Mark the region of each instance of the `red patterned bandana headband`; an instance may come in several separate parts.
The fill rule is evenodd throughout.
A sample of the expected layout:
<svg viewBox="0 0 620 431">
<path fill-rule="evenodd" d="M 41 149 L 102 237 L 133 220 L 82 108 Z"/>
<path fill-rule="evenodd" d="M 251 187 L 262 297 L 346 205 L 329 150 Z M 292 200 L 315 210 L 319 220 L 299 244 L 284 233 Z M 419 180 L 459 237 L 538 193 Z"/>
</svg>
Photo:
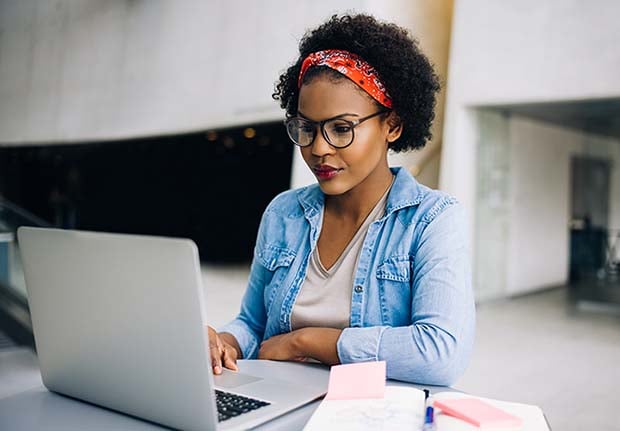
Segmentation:
<svg viewBox="0 0 620 431">
<path fill-rule="evenodd" d="M 303 78 L 307 70 L 313 66 L 326 66 L 341 73 L 347 77 L 360 87 L 379 103 L 388 108 L 392 108 L 392 100 L 374 68 L 360 57 L 353 53 L 347 51 L 331 49 L 315 52 L 308 55 L 304 60 L 302 64 L 298 80 L 298 88 L 301 88 Z"/>
</svg>

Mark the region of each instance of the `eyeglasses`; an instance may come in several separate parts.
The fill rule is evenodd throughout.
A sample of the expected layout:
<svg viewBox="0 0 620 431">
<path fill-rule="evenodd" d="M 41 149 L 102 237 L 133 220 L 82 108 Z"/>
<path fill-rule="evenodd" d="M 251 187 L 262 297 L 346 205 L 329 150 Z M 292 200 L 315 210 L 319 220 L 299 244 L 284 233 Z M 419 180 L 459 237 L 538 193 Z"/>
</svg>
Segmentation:
<svg viewBox="0 0 620 431">
<path fill-rule="evenodd" d="M 305 147 L 311 145 L 316 137 L 317 129 L 317 125 L 320 128 L 322 135 L 329 144 L 336 148 L 344 148 L 350 145 L 354 139 L 354 128 L 363 122 L 369 119 L 390 111 L 385 109 L 365 117 L 352 121 L 340 118 L 333 118 L 317 122 L 299 117 L 292 117 L 284 121 L 290 139 L 297 145 L 301 147 Z"/>
</svg>

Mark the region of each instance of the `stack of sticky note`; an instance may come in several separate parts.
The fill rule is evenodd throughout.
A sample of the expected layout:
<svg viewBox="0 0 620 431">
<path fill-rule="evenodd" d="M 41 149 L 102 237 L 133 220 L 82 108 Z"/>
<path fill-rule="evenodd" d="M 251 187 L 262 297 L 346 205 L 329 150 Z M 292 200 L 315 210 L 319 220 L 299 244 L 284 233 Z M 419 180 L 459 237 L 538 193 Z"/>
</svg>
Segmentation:
<svg viewBox="0 0 620 431">
<path fill-rule="evenodd" d="M 371 362 L 338 365 L 331 367 L 326 400 L 365 399 L 379 399 L 385 397 L 386 365 L 385 361 Z"/>
<path fill-rule="evenodd" d="M 477 398 L 463 398 L 459 399 L 453 399 L 435 400 L 433 404 L 435 408 L 441 409 L 442 414 L 446 414 L 462 420 L 480 428 L 520 428 L 523 422 L 520 418 Z"/>
</svg>

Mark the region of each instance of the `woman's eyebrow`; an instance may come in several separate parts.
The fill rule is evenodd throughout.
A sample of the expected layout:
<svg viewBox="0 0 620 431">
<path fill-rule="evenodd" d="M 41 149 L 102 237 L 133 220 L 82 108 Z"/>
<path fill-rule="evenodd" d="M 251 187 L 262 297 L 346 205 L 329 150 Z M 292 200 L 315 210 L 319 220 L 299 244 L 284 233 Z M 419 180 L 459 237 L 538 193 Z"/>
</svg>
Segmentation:
<svg viewBox="0 0 620 431">
<path fill-rule="evenodd" d="M 359 114 L 351 113 L 344 113 L 321 121 L 328 121 L 340 118 L 346 116 L 352 116 L 359 117 Z M 300 110 L 299 112 L 298 110 L 297 115 L 305 119 L 311 121 L 315 121 L 304 115 Z"/>
</svg>

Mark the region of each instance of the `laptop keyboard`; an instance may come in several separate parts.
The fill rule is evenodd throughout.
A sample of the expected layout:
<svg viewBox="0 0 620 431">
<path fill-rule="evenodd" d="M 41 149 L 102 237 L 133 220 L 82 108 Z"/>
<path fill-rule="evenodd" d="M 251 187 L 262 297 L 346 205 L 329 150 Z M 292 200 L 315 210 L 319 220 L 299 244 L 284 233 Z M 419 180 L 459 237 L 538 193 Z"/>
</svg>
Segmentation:
<svg viewBox="0 0 620 431">
<path fill-rule="evenodd" d="M 269 405 L 270 403 L 263 401 L 234 394 L 218 390 L 215 390 L 216 394 L 216 404 L 218 412 L 218 421 L 224 421 L 231 418 L 257 409 Z"/>
</svg>

